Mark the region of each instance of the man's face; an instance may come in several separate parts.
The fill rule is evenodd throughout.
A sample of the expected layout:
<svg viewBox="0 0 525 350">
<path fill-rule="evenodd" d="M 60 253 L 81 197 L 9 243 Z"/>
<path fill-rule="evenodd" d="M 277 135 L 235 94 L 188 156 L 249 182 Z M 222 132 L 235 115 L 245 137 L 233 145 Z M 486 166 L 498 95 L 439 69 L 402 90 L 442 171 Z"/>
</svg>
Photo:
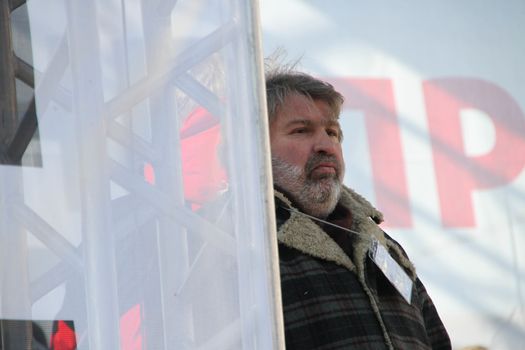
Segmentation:
<svg viewBox="0 0 525 350">
<path fill-rule="evenodd" d="M 317 217 L 324 218 L 332 212 L 336 205 L 340 195 L 344 173 L 344 163 L 340 140 L 342 135 L 338 121 L 331 115 L 331 111 L 327 103 L 321 100 L 311 100 L 301 94 L 292 94 L 286 98 L 285 102 L 277 112 L 274 118 L 270 123 L 270 137 L 274 183 L 288 194 L 291 198 L 304 212 Z"/>
</svg>

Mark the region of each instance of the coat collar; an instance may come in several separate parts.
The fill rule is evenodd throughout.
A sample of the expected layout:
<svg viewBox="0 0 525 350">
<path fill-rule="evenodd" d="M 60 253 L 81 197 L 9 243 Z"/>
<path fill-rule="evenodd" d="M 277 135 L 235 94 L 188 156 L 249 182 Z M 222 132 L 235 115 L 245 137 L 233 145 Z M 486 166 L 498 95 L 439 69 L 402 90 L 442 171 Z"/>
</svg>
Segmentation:
<svg viewBox="0 0 525 350">
<path fill-rule="evenodd" d="M 390 250 L 396 250 L 397 259 L 415 275 L 412 264 L 404 256 L 400 250 L 385 238 L 383 230 L 377 225 L 383 221 L 383 214 L 375 208 L 363 197 L 344 185 L 338 205 L 347 209 L 352 214 L 352 223 L 349 229 L 359 232 L 359 236 L 355 236 L 353 247 L 353 262 L 336 242 L 313 220 L 298 211 L 284 194 L 275 189 L 275 197 L 286 207 L 292 210 L 289 218 L 278 228 L 277 237 L 279 242 L 287 246 L 321 259 L 333 262 L 355 272 L 364 272 L 364 263 L 373 237 Z"/>
</svg>

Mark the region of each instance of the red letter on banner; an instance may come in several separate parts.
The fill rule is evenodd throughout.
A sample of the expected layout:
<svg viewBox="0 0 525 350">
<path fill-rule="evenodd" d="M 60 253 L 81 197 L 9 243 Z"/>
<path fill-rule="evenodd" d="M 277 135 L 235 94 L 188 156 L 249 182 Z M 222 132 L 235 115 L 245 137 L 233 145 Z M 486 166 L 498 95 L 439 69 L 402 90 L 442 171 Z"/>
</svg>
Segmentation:
<svg viewBox="0 0 525 350">
<path fill-rule="evenodd" d="M 517 104 L 507 92 L 492 83 L 475 79 L 449 78 L 447 79 L 437 79 L 425 82 L 423 86 L 430 129 L 443 225 L 449 227 L 471 227 L 475 225 L 471 193 L 476 189 L 485 189 L 510 183 L 521 171 L 525 163 L 525 121 L 523 113 Z M 495 145 L 489 153 L 480 156 L 466 157 L 460 121 L 460 111 L 467 108 L 479 110 L 487 114 L 492 120 L 495 131 Z"/>
<path fill-rule="evenodd" d="M 403 155 L 401 147 L 401 141 L 393 94 L 393 88 L 390 80 L 382 79 L 339 79 L 332 81 L 337 90 L 345 96 L 344 108 L 348 108 L 362 111 L 365 115 L 369 146 L 371 154 L 372 168 L 378 208 L 385 213 L 386 223 L 389 227 L 409 228 L 412 224 Z"/>
</svg>

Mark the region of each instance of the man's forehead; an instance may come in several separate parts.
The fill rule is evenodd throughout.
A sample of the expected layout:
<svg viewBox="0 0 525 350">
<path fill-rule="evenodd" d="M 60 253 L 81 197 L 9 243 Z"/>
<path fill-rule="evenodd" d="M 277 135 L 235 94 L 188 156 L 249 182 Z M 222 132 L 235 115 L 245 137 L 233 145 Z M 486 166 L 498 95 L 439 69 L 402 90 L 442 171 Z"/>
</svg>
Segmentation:
<svg viewBox="0 0 525 350">
<path fill-rule="evenodd" d="M 299 94 L 293 94 L 288 96 L 277 114 L 280 115 L 286 115 L 288 119 L 310 119 L 313 117 L 317 117 L 322 116 L 322 119 L 326 120 L 326 123 L 334 124 L 339 124 L 338 117 L 330 106 L 328 102 L 321 99 L 313 99 L 307 96 Z"/>
<path fill-rule="evenodd" d="M 293 125 L 297 124 L 306 125 L 310 125 L 319 124 L 327 126 L 335 126 L 340 127 L 340 124 L 337 118 L 335 117 L 322 118 L 321 120 L 312 120 L 311 118 L 307 117 L 303 117 L 299 115 L 295 115 L 297 116 L 288 116 L 285 121 L 284 120 L 285 125 Z"/>
</svg>

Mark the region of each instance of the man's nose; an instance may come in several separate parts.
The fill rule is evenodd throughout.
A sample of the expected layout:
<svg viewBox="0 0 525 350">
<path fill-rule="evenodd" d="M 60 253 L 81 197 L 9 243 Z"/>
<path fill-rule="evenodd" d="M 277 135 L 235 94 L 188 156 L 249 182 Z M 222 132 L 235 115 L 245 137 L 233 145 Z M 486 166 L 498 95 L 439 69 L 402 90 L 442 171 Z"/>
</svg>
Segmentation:
<svg viewBox="0 0 525 350">
<path fill-rule="evenodd" d="M 314 151 L 317 153 L 325 153 L 331 155 L 335 154 L 338 146 L 338 141 L 333 137 L 329 135 L 325 132 L 324 131 L 315 136 Z"/>
</svg>

